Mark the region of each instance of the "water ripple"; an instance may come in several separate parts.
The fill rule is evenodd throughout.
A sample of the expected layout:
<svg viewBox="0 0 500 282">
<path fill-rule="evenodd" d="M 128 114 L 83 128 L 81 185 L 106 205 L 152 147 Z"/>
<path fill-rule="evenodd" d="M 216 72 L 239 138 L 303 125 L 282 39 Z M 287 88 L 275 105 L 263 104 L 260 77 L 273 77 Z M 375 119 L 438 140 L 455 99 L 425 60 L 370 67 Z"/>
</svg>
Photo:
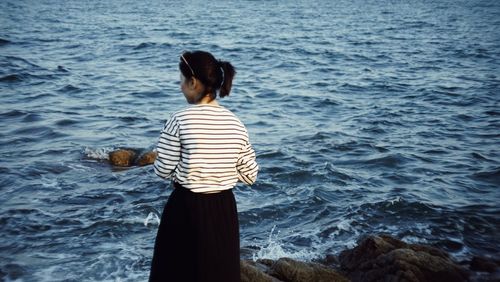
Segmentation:
<svg viewBox="0 0 500 282">
<path fill-rule="evenodd" d="M 61 2 L 56 10 L 51 0 L 28 3 L 0 0 L 0 15 L 5 32 L 0 35 L 0 155 L 1 188 L 0 207 L 0 271 L 2 279 L 34 281 L 141 281 L 147 278 L 157 224 L 151 224 L 160 213 L 171 190 L 169 184 L 158 179 L 148 166 L 120 169 L 109 166 L 108 153 L 117 148 L 152 149 L 162 126 L 171 113 L 186 105 L 179 88 L 178 57 L 185 50 L 205 49 L 236 65 L 237 73 L 231 96 L 220 102 L 235 112 L 247 126 L 261 169 L 257 183 L 250 188 L 238 184 L 235 191 L 240 213 L 242 254 L 245 258 L 287 256 L 308 260 L 352 246 L 360 236 L 369 233 L 388 233 L 411 242 L 430 243 L 450 251 L 453 256 L 465 259 L 474 255 L 495 257 L 498 253 L 499 183 L 499 94 L 498 58 L 499 3 L 492 1 L 391 2 L 359 1 L 295 1 L 276 4 L 259 1 L 208 2 L 203 5 L 156 1 L 151 2 L 111 0 L 89 8 L 86 2 Z M 24 258 L 29 254 L 34 258 L 29 264 Z"/>
</svg>

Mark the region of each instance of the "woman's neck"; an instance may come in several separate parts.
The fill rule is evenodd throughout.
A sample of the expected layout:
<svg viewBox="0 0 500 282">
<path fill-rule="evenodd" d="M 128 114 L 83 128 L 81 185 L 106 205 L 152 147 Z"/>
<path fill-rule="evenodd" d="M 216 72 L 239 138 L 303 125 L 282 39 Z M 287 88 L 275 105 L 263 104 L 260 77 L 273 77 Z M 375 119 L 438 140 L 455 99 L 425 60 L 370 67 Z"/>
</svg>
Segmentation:
<svg viewBox="0 0 500 282">
<path fill-rule="evenodd" d="M 219 104 L 217 100 L 210 97 L 210 95 L 206 95 L 196 104 L 199 105 L 213 105 L 218 106 Z"/>
</svg>

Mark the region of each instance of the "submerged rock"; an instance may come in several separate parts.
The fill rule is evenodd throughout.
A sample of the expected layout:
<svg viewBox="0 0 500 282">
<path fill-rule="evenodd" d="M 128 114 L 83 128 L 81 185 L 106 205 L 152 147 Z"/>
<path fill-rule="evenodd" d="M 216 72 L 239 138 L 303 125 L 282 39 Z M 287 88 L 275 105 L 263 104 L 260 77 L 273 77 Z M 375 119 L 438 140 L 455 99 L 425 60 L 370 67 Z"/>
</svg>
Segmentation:
<svg viewBox="0 0 500 282">
<path fill-rule="evenodd" d="M 438 249 L 427 246 L 412 244 L 408 244 L 389 236 L 382 235 L 380 236 L 370 236 L 361 241 L 358 246 L 352 249 L 343 251 L 340 255 L 339 258 L 341 268 L 352 281 L 468 281 L 469 275 L 468 271 L 453 261 L 448 254 Z"/>
</svg>

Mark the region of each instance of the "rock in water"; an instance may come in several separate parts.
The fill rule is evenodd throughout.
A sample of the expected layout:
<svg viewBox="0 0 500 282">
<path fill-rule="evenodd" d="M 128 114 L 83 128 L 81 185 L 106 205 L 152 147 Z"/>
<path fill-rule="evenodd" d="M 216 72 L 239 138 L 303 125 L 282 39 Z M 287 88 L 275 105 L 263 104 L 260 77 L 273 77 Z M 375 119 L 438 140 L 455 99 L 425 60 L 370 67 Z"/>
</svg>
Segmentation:
<svg viewBox="0 0 500 282">
<path fill-rule="evenodd" d="M 456 263 L 445 253 L 438 249 L 428 246 L 408 244 L 390 236 L 382 235 L 380 236 L 371 236 L 364 239 L 353 249 L 343 251 L 339 257 L 340 265 L 342 269 L 352 281 L 463 281 L 468 281 L 468 271 Z"/>
<path fill-rule="evenodd" d="M 109 161 L 112 165 L 116 166 L 125 167 L 136 166 L 134 165 L 143 166 L 153 164 L 156 158 L 156 151 L 149 151 L 140 155 L 140 150 L 130 149 L 119 149 L 109 153 Z"/>
<path fill-rule="evenodd" d="M 157 155 L 155 151 L 151 151 L 143 154 L 139 157 L 136 163 L 140 166 L 144 166 L 146 165 L 153 164 L 155 160 Z"/>
<path fill-rule="evenodd" d="M 490 258 L 482 257 L 474 256 L 476 257 L 473 257 L 470 263 L 470 269 L 474 271 L 487 272 L 488 272 L 492 273 L 497 271 L 500 267 L 500 262 Z"/>
<path fill-rule="evenodd" d="M 135 157 L 136 157 L 136 152 L 126 149 L 118 149 L 120 150 L 116 150 L 109 153 L 109 160 L 112 165 L 124 167 L 128 167 L 132 165 L 133 165 Z"/>
<path fill-rule="evenodd" d="M 262 259 L 256 262 L 246 261 L 241 261 L 241 274 L 242 282 L 280 282 L 284 281 L 289 282 L 348 282 L 349 280 L 344 276 L 333 269 L 317 263 L 305 262 L 296 261 L 290 258 L 281 258 L 277 260 Z"/>
<path fill-rule="evenodd" d="M 255 264 L 249 261 L 240 260 L 240 264 L 241 282 L 275 282 L 280 281 L 276 279 L 263 272 L 255 266 Z"/>
<path fill-rule="evenodd" d="M 321 282 L 349 282 L 346 278 L 332 269 L 326 267 L 322 265 L 314 263 L 307 263 L 298 261 L 288 258 L 281 258 L 273 263 L 271 266 L 271 271 L 272 275 L 284 281 L 289 281 L 306 282 L 310 281 Z"/>
</svg>

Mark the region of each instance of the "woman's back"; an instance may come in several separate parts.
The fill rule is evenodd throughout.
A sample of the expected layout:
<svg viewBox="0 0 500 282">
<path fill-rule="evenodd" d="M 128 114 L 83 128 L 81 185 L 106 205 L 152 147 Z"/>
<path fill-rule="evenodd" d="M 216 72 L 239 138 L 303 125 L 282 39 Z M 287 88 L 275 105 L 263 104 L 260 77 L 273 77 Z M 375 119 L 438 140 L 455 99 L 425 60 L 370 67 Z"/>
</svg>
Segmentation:
<svg viewBox="0 0 500 282">
<path fill-rule="evenodd" d="M 222 106 L 204 105 L 196 105 L 174 113 L 165 128 L 163 136 L 158 149 L 167 154 L 172 153 L 169 149 L 168 142 L 172 135 L 177 136 L 181 147 L 180 152 L 180 158 L 174 175 L 175 179 L 186 188 L 200 193 L 232 189 L 238 180 L 237 164 L 243 153 L 249 153 L 247 146 L 249 142 L 247 130 L 239 119 L 230 111 Z M 177 150 L 176 146 L 172 149 Z"/>
<path fill-rule="evenodd" d="M 235 73 L 234 67 L 228 62 L 215 59 L 210 53 L 202 51 L 182 53 L 179 64 L 181 90 L 187 102 L 192 105 L 171 115 L 162 130 L 157 148 L 157 157 L 154 164 L 155 173 L 164 178 L 172 178 L 174 188 L 165 206 L 156 238 L 150 276 L 150 281 L 208 281 L 235 282 L 240 281 L 240 255 L 238 215 L 234 195 L 231 189 L 239 180 L 250 185 L 254 183 L 257 177 L 258 169 L 255 152 L 250 144 L 247 130 L 243 124 L 232 112 L 217 103 L 217 95 L 221 98 L 229 95 Z"/>
</svg>

